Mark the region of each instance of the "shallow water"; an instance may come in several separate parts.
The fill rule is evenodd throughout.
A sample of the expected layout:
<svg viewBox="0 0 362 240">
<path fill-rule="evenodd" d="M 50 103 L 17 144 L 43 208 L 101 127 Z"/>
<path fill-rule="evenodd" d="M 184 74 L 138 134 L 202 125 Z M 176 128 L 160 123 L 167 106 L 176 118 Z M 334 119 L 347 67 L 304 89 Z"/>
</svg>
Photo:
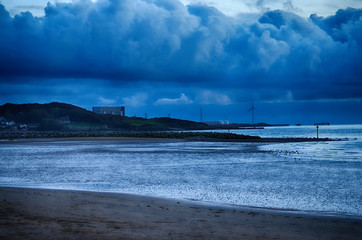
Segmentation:
<svg viewBox="0 0 362 240">
<path fill-rule="evenodd" d="M 263 143 L 164 142 L 80 141 L 39 141 L 35 142 L 19 141 L 0 143 L 0 186 L 18 186 L 48 188 L 123 192 L 173 198 L 184 198 L 241 205 L 336 213 L 343 214 L 362 215 L 362 193 L 360 189 L 362 185 L 362 152 L 360 134 L 362 127 L 345 134 L 336 134 L 324 137 L 348 137 L 350 141 L 297 143 Z M 282 133 L 291 130 L 279 128 Z M 270 134 L 266 131 L 277 131 L 267 129 L 262 134 Z"/>
</svg>

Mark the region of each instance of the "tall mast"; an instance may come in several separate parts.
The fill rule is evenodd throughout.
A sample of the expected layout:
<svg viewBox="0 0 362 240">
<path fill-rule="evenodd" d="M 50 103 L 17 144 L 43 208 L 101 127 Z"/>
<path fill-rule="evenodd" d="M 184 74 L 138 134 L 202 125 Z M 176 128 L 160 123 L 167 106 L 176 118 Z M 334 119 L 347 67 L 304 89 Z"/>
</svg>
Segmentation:
<svg viewBox="0 0 362 240">
<path fill-rule="evenodd" d="M 203 117 L 202 108 L 200 108 L 200 122 L 203 122 Z"/>
<path fill-rule="evenodd" d="M 255 125 L 254 120 L 254 109 L 255 111 L 253 100 L 252 102 L 252 106 L 250 110 L 251 110 L 252 114 L 252 124 Z"/>
</svg>

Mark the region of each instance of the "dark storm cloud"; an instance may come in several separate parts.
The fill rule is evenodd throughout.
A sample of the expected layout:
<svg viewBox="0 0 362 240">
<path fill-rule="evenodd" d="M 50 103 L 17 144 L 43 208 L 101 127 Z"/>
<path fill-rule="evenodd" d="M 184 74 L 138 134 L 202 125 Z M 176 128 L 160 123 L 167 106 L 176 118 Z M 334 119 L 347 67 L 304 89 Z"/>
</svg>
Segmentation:
<svg viewBox="0 0 362 240">
<path fill-rule="evenodd" d="M 278 99 L 296 100 L 332 98 L 362 98 L 362 10 L 352 9 L 340 10 L 333 16 L 324 18 L 313 15 L 308 19 L 283 11 L 270 11 L 260 16 L 259 21 L 250 23 L 226 16 L 213 7 L 194 5 L 185 6 L 176 0 L 103 0 L 94 3 L 89 0 L 82 0 L 69 4 L 49 4 L 45 9 L 45 16 L 38 18 L 27 12 L 11 17 L 6 9 L 0 5 L 0 81 L 4 83 L 22 77 L 62 79 L 67 78 L 84 78 L 103 79 L 117 85 L 139 82 L 150 84 L 157 82 L 201 89 L 213 88 L 223 89 L 235 98 L 243 98 L 236 93 L 244 94 L 252 91 L 256 98 L 269 100 Z M 57 84 L 61 85 L 61 80 Z"/>
<path fill-rule="evenodd" d="M 313 22 L 327 32 L 334 40 L 342 42 L 346 42 L 350 40 L 355 41 L 360 47 L 362 44 L 362 34 L 357 32 L 360 32 L 362 27 L 361 14 L 361 10 L 349 8 L 348 9 L 342 10 L 337 11 L 335 15 L 325 18 L 319 17 L 315 14 L 311 15 Z"/>
</svg>

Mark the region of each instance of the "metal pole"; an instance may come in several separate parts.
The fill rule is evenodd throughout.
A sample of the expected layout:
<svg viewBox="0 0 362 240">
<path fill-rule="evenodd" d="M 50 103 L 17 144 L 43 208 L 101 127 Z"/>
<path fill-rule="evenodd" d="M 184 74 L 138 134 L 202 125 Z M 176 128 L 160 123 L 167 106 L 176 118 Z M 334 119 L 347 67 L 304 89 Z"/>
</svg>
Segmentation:
<svg viewBox="0 0 362 240">
<path fill-rule="evenodd" d="M 252 125 L 254 126 L 255 125 L 254 122 L 254 111 L 255 107 L 254 109 L 254 104 L 252 100 L 252 109 L 251 107 L 252 115 Z"/>
<path fill-rule="evenodd" d="M 316 126 L 317 132 L 317 140 L 319 137 L 319 126 L 318 125 Z"/>
<path fill-rule="evenodd" d="M 200 122 L 203 122 L 203 117 L 202 108 L 200 108 Z"/>
</svg>

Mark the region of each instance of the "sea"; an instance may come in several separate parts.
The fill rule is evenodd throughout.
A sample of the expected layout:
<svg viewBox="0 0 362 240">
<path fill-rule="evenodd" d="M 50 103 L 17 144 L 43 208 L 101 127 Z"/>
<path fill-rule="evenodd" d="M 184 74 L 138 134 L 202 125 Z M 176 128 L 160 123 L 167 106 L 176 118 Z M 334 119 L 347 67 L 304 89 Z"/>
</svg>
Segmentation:
<svg viewBox="0 0 362 240">
<path fill-rule="evenodd" d="M 9 140 L 0 140 L 0 186 L 79 190 L 126 193 L 177 199 L 186 199 L 217 204 L 268 208 L 326 214 L 356 216 L 362 217 L 362 125 L 328 125 L 319 127 L 319 137 L 335 139 L 339 141 L 271 143 L 176 141 L 161 140 L 157 141 L 109 140 L 96 141 L 86 140 Z M 266 137 L 316 137 L 316 126 L 287 126 L 285 127 L 269 127 L 262 129 L 247 129 L 228 130 L 233 133 Z"/>
</svg>

